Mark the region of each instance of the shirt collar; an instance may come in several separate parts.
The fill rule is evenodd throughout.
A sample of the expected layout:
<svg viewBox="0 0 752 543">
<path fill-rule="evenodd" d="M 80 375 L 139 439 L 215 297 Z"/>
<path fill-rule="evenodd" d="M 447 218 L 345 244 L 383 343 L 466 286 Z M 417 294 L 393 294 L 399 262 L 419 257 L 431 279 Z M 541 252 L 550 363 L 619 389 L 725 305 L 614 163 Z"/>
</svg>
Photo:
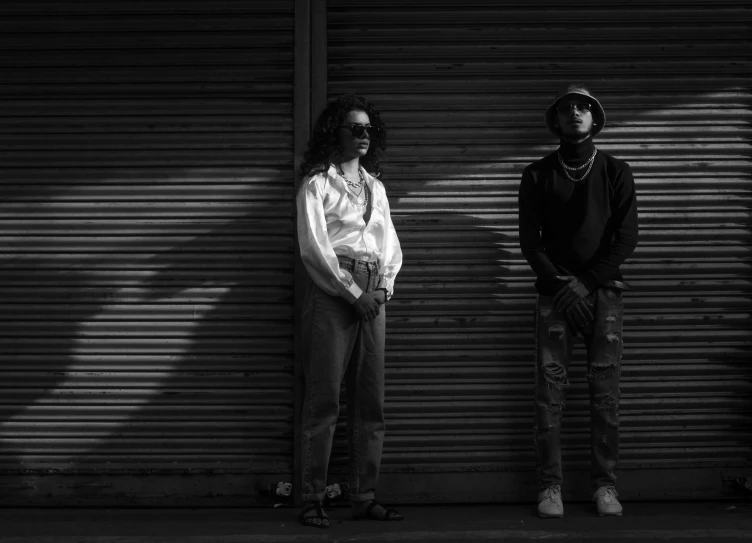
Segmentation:
<svg viewBox="0 0 752 543">
<path fill-rule="evenodd" d="M 375 181 L 375 180 L 361 165 L 360 168 L 362 172 L 367 185 L 372 194 L 373 192 L 373 188 Z"/>
</svg>

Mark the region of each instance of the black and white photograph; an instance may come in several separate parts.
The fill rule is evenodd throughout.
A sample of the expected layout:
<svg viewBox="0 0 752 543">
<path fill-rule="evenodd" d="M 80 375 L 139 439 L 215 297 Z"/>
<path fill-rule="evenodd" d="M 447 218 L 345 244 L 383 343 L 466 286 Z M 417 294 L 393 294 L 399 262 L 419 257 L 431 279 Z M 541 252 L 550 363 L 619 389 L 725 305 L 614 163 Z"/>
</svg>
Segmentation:
<svg viewBox="0 0 752 543">
<path fill-rule="evenodd" d="M 752 2 L 741 0 L 5 0 L 0 3 L 0 543 L 335 543 L 752 541 Z"/>
</svg>

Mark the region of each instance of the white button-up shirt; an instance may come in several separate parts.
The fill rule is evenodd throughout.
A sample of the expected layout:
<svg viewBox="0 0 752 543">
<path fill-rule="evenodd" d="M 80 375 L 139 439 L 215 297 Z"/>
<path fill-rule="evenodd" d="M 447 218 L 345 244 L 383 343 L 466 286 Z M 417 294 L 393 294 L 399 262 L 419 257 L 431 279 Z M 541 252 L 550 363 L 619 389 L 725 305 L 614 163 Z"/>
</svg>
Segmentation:
<svg viewBox="0 0 752 543">
<path fill-rule="evenodd" d="M 379 180 L 371 176 L 361 167 L 361 171 L 371 194 L 371 217 L 366 225 L 364 218 L 366 206 L 357 202 L 357 198 L 333 165 L 329 170 L 304 179 L 297 196 L 297 228 L 302 260 L 312 280 L 329 295 L 340 296 L 353 304 L 362 293 L 362 289 L 354 282 L 350 273 L 339 268 L 338 255 L 371 262 L 377 262 L 379 266 L 379 280 L 377 288 L 387 288 L 387 298 L 392 297 L 395 278 L 402 265 L 402 254 L 400 244 L 390 216 L 390 209 L 384 186 Z"/>
</svg>

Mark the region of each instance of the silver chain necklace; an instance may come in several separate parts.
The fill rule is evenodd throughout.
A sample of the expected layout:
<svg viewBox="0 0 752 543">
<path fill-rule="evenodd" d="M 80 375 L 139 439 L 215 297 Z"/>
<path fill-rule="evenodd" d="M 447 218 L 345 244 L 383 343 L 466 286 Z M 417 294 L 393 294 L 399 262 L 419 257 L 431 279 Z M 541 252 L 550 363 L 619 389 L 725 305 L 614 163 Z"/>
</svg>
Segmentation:
<svg viewBox="0 0 752 543">
<path fill-rule="evenodd" d="M 339 174 L 345 181 L 348 186 L 354 191 L 358 189 L 362 189 L 355 195 L 357 198 L 357 202 L 366 206 L 367 207 L 369 200 L 369 193 L 361 170 L 358 168 L 359 179 L 358 183 L 353 182 L 345 175 L 341 165 L 337 165 L 337 170 Z M 365 193 L 363 198 L 363 193 Z"/>
<path fill-rule="evenodd" d="M 591 157 L 582 165 L 578 167 L 573 167 L 567 166 L 564 162 L 562 157 L 559 151 L 557 151 L 557 155 L 559 163 L 563 168 L 564 173 L 569 180 L 573 182 L 579 182 L 585 179 L 591 170 L 595 158 L 597 154 L 597 149 L 595 149 Z M 574 177 L 569 173 L 570 171 L 575 172 L 584 168 L 587 167 L 587 169 L 583 175 L 579 179 Z"/>
<path fill-rule="evenodd" d="M 349 179 L 345 174 L 340 164 L 336 168 L 339 174 L 345 181 L 347 185 L 355 189 L 361 188 L 364 182 L 364 178 L 360 169 L 358 169 L 359 178 L 359 182 L 354 182 Z"/>
</svg>

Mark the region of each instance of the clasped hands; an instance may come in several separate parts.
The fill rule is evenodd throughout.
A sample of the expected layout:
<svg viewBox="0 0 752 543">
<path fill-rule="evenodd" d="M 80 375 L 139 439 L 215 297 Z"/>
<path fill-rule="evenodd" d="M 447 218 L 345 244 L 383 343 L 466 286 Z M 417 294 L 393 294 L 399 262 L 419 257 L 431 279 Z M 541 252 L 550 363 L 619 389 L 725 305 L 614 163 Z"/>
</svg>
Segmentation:
<svg viewBox="0 0 752 543">
<path fill-rule="evenodd" d="M 382 290 L 377 290 L 370 293 L 363 292 L 356 300 L 353 305 L 361 318 L 364 322 L 368 322 L 376 318 L 380 311 L 379 307 L 386 302 L 386 293 Z"/>
<path fill-rule="evenodd" d="M 585 299 L 589 294 L 588 288 L 577 277 L 571 276 L 556 276 L 557 279 L 565 283 L 554 296 L 553 301 L 556 307 L 560 312 L 564 313 L 570 325 L 577 330 L 581 329 L 588 325 L 594 318 L 593 314 Z"/>
</svg>

